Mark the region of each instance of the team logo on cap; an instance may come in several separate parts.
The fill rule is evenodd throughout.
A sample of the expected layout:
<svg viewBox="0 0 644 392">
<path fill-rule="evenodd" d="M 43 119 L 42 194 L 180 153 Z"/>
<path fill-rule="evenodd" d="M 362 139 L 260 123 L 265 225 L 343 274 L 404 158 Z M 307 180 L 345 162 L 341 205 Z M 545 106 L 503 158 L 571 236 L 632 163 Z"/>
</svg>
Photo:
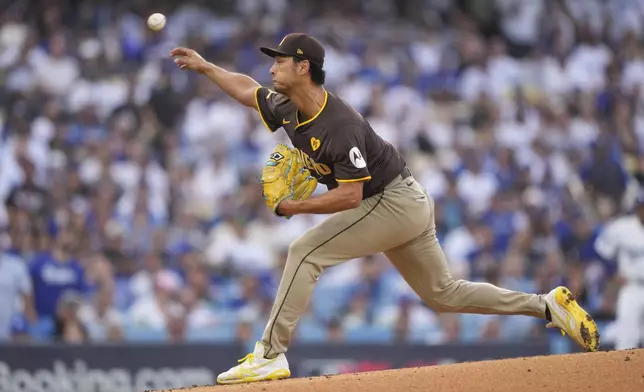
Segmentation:
<svg viewBox="0 0 644 392">
<path fill-rule="evenodd" d="M 296 53 L 299 55 L 303 55 L 303 51 L 301 49 L 297 49 Z"/>
</svg>

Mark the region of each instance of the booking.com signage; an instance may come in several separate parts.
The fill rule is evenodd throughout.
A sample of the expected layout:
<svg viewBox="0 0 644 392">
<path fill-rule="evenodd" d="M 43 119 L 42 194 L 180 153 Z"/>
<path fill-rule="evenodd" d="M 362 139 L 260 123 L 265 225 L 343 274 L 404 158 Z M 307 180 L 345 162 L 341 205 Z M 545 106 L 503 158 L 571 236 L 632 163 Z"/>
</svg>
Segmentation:
<svg viewBox="0 0 644 392">
<path fill-rule="evenodd" d="M 245 347 L 238 345 L 210 345 L 206 344 L 184 345 L 102 345 L 68 346 L 63 345 L 41 346 L 16 345 L 0 346 L 0 392 L 140 392 L 151 389 L 166 389 L 197 385 L 210 385 L 215 383 L 216 375 L 235 364 L 235 360 L 245 355 Z M 418 346 L 398 345 L 390 346 L 376 345 L 297 345 L 288 350 L 293 376 L 299 377 L 358 372 L 417 366 L 426 366 L 451 363 L 549 354 L 548 346 L 544 341 L 527 344 Z"/>
</svg>

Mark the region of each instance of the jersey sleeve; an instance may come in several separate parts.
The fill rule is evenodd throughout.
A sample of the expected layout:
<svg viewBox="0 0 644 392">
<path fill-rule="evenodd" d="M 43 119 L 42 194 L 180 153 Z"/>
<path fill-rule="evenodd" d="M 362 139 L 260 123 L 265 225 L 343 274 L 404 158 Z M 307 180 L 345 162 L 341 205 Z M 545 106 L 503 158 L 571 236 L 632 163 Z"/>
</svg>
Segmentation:
<svg viewBox="0 0 644 392">
<path fill-rule="evenodd" d="M 603 258 L 607 260 L 611 260 L 615 258 L 618 251 L 621 235 L 628 235 L 627 233 L 623 233 L 620 229 L 620 222 L 617 221 L 605 227 L 599 234 L 594 244 L 595 251 Z"/>
<path fill-rule="evenodd" d="M 357 123 L 341 124 L 334 135 L 330 146 L 332 153 L 334 164 L 334 173 L 337 182 L 355 182 L 371 180 L 371 175 L 368 168 L 365 137 L 366 133 L 363 124 Z"/>
<path fill-rule="evenodd" d="M 258 87 L 255 91 L 255 96 L 256 108 L 264 125 L 272 132 L 277 130 L 282 127 L 283 123 L 282 123 L 287 114 L 288 98 L 283 95 L 264 87 Z"/>
</svg>

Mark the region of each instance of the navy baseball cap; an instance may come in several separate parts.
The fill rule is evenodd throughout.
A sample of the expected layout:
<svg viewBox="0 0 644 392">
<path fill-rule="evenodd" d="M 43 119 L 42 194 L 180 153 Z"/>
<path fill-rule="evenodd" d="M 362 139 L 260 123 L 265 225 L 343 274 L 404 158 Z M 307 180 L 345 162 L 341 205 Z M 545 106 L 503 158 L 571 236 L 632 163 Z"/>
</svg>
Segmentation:
<svg viewBox="0 0 644 392">
<path fill-rule="evenodd" d="M 277 56 L 294 57 L 305 60 L 322 68 L 324 63 L 325 51 L 322 45 L 318 40 L 307 34 L 301 33 L 293 33 L 285 36 L 276 48 L 260 47 L 260 50 L 265 54 L 273 58 Z"/>
</svg>

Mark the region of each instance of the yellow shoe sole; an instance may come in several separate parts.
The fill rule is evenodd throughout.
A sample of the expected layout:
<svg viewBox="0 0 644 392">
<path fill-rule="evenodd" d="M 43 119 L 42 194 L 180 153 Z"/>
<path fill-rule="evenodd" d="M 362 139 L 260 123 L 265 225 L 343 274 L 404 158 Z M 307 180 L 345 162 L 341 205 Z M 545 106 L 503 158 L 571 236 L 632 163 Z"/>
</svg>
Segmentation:
<svg viewBox="0 0 644 392">
<path fill-rule="evenodd" d="M 575 333 L 570 336 L 587 351 L 591 352 L 598 351 L 600 343 L 600 332 L 594 320 L 577 302 L 569 289 L 565 287 L 558 287 L 555 292 L 555 300 L 574 320 L 576 327 Z"/>
<path fill-rule="evenodd" d="M 289 378 L 291 374 L 289 369 L 281 369 L 274 371 L 265 376 L 253 377 L 247 377 L 239 379 L 229 380 L 217 380 L 217 384 L 227 385 L 236 384 L 240 384 L 257 382 L 266 381 L 272 381 Z"/>
</svg>

